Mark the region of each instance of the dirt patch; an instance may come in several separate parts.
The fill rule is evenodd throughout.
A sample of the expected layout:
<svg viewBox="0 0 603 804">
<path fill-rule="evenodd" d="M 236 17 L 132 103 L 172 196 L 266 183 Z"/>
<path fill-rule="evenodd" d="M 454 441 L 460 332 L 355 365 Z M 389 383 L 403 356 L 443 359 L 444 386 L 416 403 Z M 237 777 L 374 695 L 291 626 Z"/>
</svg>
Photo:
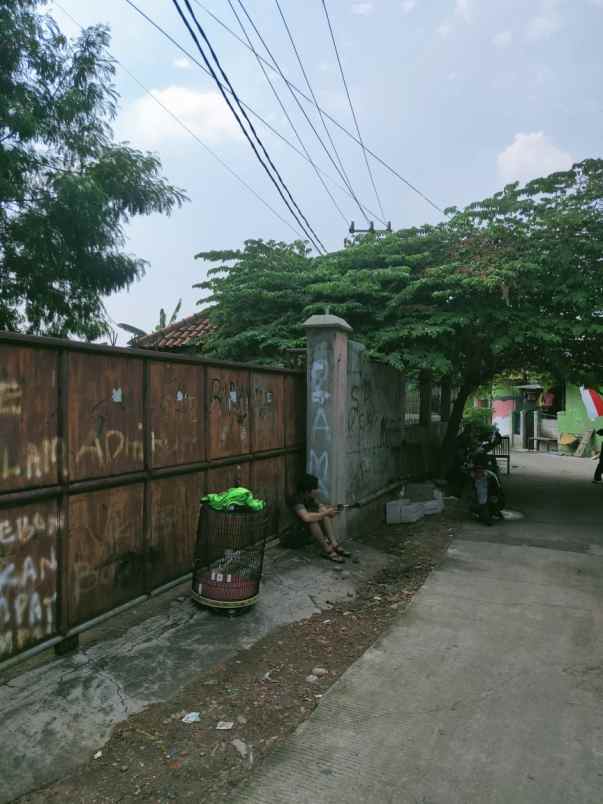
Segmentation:
<svg viewBox="0 0 603 804">
<path fill-rule="evenodd" d="M 274 746 L 282 741 L 319 706 L 322 695 L 356 659 L 365 652 L 410 603 L 433 567 L 443 559 L 458 518 L 453 510 L 444 516 L 431 518 L 413 525 L 390 526 L 363 540 L 392 557 L 385 568 L 363 586 L 349 602 L 333 606 L 305 620 L 275 629 L 272 633 L 211 672 L 198 675 L 170 701 L 154 705 L 115 728 L 112 737 L 99 754 L 71 776 L 19 800 L 31 804 L 54 802 L 77 804 L 111 804 L 143 801 L 164 804 L 173 801 L 210 801 L 214 804 L 229 801 L 233 787 L 243 782 Z M 199 712 L 199 722 L 185 723 L 181 719 L 190 712 Z"/>
</svg>

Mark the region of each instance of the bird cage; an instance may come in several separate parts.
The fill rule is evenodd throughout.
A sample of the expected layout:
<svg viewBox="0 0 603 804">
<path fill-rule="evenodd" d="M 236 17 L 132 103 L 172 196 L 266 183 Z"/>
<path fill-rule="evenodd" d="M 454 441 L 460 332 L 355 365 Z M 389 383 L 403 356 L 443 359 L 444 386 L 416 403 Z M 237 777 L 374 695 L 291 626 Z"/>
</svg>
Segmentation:
<svg viewBox="0 0 603 804">
<path fill-rule="evenodd" d="M 263 566 L 265 546 L 270 528 L 270 513 L 267 505 L 263 510 L 238 509 L 231 511 L 215 510 L 207 505 L 202 505 L 200 515 L 194 561 L 192 585 L 192 596 L 195 601 L 210 608 L 234 611 L 252 606 L 257 602 Z"/>
</svg>

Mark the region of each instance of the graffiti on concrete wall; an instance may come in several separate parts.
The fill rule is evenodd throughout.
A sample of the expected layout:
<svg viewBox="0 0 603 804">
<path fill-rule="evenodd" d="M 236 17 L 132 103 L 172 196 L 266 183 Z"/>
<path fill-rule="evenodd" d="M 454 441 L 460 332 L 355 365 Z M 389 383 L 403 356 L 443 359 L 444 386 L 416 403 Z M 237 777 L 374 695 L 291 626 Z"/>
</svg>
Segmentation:
<svg viewBox="0 0 603 804">
<path fill-rule="evenodd" d="M 309 458 L 309 472 L 318 478 L 320 494 L 325 498 L 329 498 L 330 494 L 329 465 L 329 451 L 331 436 L 331 427 L 329 418 L 330 410 L 329 402 L 331 395 L 328 389 L 329 373 L 327 346 L 325 342 L 319 342 L 315 347 L 310 369 L 310 391 L 311 407 L 310 411 L 311 429 L 311 442 L 314 446 L 310 449 Z"/>
<path fill-rule="evenodd" d="M 385 486 L 399 474 L 400 455 L 399 450 L 402 407 L 402 384 L 400 376 L 395 370 L 366 359 L 360 346 L 352 342 L 350 346 L 350 361 L 349 384 L 346 430 L 347 496 L 349 500 L 357 500 Z"/>
</svg>

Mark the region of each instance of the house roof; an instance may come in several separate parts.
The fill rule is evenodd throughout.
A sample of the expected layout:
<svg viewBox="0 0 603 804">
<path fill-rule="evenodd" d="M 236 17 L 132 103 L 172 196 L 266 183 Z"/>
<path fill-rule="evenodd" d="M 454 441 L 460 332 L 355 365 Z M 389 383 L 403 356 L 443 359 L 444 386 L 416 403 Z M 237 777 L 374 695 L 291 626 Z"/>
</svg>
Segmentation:
<svg viewBox="0 0 603 804">
<path fill-rule="evenodd" d="M 169 326 L 146 335 L 135 338 L 129 344 L 136 348 L 162 350 L 168 351 L 182 348 L 196 344 L 199 340 L 206 336 L 216 328 L 210 323 L 207 317 L 207 311 L 202 311 L 191 316 L 176 322 Z"/>
</svg>

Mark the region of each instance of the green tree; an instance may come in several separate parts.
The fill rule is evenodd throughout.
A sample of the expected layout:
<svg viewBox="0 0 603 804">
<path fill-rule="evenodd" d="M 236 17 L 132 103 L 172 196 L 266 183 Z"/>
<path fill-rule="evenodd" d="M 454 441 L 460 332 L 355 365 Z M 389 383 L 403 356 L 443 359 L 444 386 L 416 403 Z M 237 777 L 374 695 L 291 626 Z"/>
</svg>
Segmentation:
<svg viewBox="0 0 603 804">
<path fill-rule="evenodd" d="M 193 286 L 209 293 L 200 303 L 212 305 L 207 314 L 216 328 L 203 341 L 202 348 L 217 358 L 280 365 L 287 362 L 287 350 L 304 347 L 305 335 L 302 325 L 304 310 L 311 300 L 307 290 L 308 280 L 316 264 L 308 256 L 308 250 L 302 242 L 288 244 L 272 241 L 250 240 L 245 242 L 243 250 L 227 250 L 198 253 L 195 258 L 218 264 L 209 269 L 207 280 Z"/>
<path fill-rule="evenodd" d="M 443 450 L 448 455 L 469 396 L 499 373 L 513 371 L 538 371 L 592 385 L 603 373 L 603 160 L 587 160 L 568 171 L 531 182 L 523 188 L 516 184 L 462 211 L 450 209 L 448 221 L 436 226 L 402 230 L 382 238 L 371 235 L 359 238 L 351 248 L 310 260 L 298 243 L 293 263 L 284 258 L 286 245 L 248 243 L 244 253 L 232 252 L 235 266 L 223 265 L 208 284 L 217 328 L 210 345 L 215 349 L 227 349 L 231 358 L 259 357 L 266 348 L 287 342 L 304 343 L 300 324 L 308 313 L 329 309 L 346 318 L 374 355 L 386 360 L 412 376 L 427 370 L 437 379 L 447 377 L 459 388 Z M 203 255 L 223 260 L 224 254 Z"/>
<path fill-rule="evenodd" d="M 131 216 L 155 212 L 168 213 L 185 199 L 184 193 L 161 178 L 158 158 L 112 140 L 111 123 L 117 112 L 117 96 L 113 82 L 114 66 L 108 53 L 109 31 L 103 26 L 88 28 L 76 41 L 68 41 L 51 17 L 40 13 L 41 0 L 0 0 L 0 291 L 0 328 L 66 336 L 71 334 L 93 339 L 108 331 L 102 297 L 128 286 L 145 271 L 145 260 L 124 253 L 124 226 Z"/>
</svg>

